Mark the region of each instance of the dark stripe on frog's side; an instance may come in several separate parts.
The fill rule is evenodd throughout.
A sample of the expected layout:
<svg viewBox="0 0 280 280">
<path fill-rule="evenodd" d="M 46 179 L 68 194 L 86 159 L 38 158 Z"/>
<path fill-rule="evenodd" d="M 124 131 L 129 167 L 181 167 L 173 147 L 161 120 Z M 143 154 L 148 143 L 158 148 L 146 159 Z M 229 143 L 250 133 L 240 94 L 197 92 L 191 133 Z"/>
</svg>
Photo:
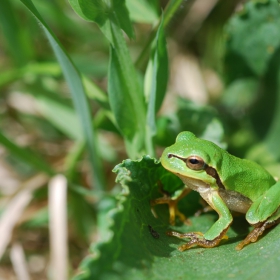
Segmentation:
<svg viewBox="0 0 280 280">
<path fill-rule="evenodd" d="M 216 179 L 217 185 L 218 185 L 220 189 L 225 189 L 225 188 L 215 168 L 211 167 L 206 164 L 205 163 L 205 167 L 204 169 L 208 175 L 209 175 L 215 179 Z"/>
<path fill-rule="evenodd" d="M 237 212 L 246 213 L 250 206 L 251 206 L 252 202 L 250 199 L 235 191 L 227 190 L 223 184 L 215 168 L 211 167 L 206 164 L 205 169 L 206 173 L 215 179 L 219 188 L 219 193 L 222 198 L 230 209 Z"/>
</svg>

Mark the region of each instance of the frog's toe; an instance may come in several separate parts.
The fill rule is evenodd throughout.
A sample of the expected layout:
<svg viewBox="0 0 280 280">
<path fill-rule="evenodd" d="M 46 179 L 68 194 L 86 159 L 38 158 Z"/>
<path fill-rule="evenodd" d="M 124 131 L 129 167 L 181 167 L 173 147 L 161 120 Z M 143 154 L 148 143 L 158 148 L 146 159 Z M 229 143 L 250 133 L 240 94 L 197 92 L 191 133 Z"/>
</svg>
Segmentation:
<svg viewBox="0 0 280 280">
<path fill-rule="evenodd" d="M 203 237 L 203 233 L 199 232 L 181 233 L 173 231 L 171 231 L 167 232 L 167 235 L 172 236 L 174 236 L 180 238 L 188 238 L 192 240 L 186 243 L 187 244 L 181 245 L 178 249 L 178 250 L 183 251 L 188 249 L 196 245 L 200 245 L 201 243 L 200 241 L 204 239 Z"/>
<path fill-rule="evenodd" d="M 244 240 L 237 245 L 235 249 L 239 251 L 240 250 L 242 250 L 244 246 L 250 243 L 256 242 L 258 240 L 259 236 L 261 236 L 265 230 L 265 229 L 275 225 L 276 224 L 280 222 L 278 221 L 268 221 L 262 224 L 261 224 L 253 229 L 247 236 Z"/>
<path fill-rule="evenodd" d="M 213 240 L 208 240 L 204 238 L 198 237 L 193 237 L 189 242 L 185 244 L 180 246 L 178 249 L 181 251 L 187 250 L 188 249 L 194 246 L 199 246 L 205 248 L 211 248 L 217 246 L 220 242 L 221 238 L 217 238 Z"/>
<path fill-rule="evenodd" d="M 167 232 L 167 235 L 172 236 L 174 236 L 180 238 L 187 238 L 191 239 L 190 241 L 185 244 L 181 245 L 178 249 L 181 251 L 187 250 L 188 249 L 194 246 L 198 246 L 206 248 L 211 248 L 217 246 L 224 237 L 226 235 L 221 235 L 212 240 L 205 239 L 203 233 L 199 232 L 195 232 L 185 233 L 184 234 L 173 231 L 171 231 Z"/>
</svg>

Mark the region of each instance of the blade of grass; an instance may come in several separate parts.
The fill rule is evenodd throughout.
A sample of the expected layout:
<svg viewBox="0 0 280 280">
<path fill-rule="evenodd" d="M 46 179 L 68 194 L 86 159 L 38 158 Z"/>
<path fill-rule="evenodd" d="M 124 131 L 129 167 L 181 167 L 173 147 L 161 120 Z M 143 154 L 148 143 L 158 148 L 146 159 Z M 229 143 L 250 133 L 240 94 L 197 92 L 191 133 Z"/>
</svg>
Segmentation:
<svg viewBox="0 0 280 280">
<path fill-rule="evenodd" d="M 80 74 L 74 65 L 72 61 L 52 31 L 45 22 L 33 4 L 32 0 L 20 0 L 30 11 L 36 18 L 39 22 L 45 33 L 61 66 L 64 75 L 70 90 L 71 95 L 74 103 L 75 108 L 80 120 L 88 150 L 91 165 L 91 169 L 93 178 L 93 185 L 98 192 L 102 191 L 104 188 L 104 180 L 102 168 L 100 158 L 98 152 L 97 143 L 94 129 L 92 125 L 90 111 L 84 88 Z"/>
<path fill-rule="evenodd" d="M 85 89 L 86 93 L 88 97 L 89 98 L 98 102 L 100 106 L 101 106 L 105 109 L 110 109 L 109 103 L 108 102 L 108 98 L 106 94 L 95 84 L 90 80 L 83 75 L 82 74 L 82 79 Z"/>
<path fill-rule="evenodd" d="M 61 75 L 61 68 L 57 62 L 39 62 L 41 63 L 32 62 L 20 68 L 15 68 L 1 71 L 0 80 L 0 88 L 4 87 L 13 82 L 31 74 L 35 76 L 43 75 L 48 76 L 52 76 L 56 77 Z M 87 76 L 82 75 L 82 79 L 86 94 L 88 98 L 93 100 L 97 102 L 101 106 L 105 109 L 109 109 L 108 97 L 95 83 L 86 77 Z"/>
<path fill-rule="evenodd" d="M 61 70 L 58 63 L 54 62 L 46 62 L 34 63 L 32 62 L 20 68 L 14 68 L 5 70 L 5 69 L 1 70 L 0 81 L 0 88 L 1 88 L 17 80 L 21 79 L 26 76 L 31 74 L 36 75 L 47 75 L 56 76 L 54 77 L 61 75 Z"/>
<path fill-rule="evenodd" d="M 0 24 L 2 27 L 3 32 L 6 38 L 7 44 L 8 46 L 7 50 L 11 53 L 14 60 L 17 65 L 24 65 L 28 59 L 30 55 L 30 50 L 32 50 L 32 46 L 26 46 L 26 42 L 21 28 L 20 28 L 18 20 L 14 14 L 14 10 L 12 6 L 12 1 L 8 0 L 0 0 Z"/>
<path fill-rule="evenodd" d="M 155 37 L 155 35 L 160 24 L 160 19 L 158 22 L 152 30 L 142 51 L 139 55 L 135 62 L 136 69 L 137 68 L 141 68 L 145 62 L 149 52 L 150 47 Z M 170 0 L 166 6 L 164 12 L 163 11 L 164 16 L 164 20 L 163 24 L 164 28 L 168 25 L 171 19 L 174 15 L 181 4 L 184 0 Z"/>
<path fill-rule="evenodd" d="M 65 165 L 64 163 L 67 178 L 71 181 L 76 170 L 76 166 L 79 159 L 85 148 L 85 144 L 84 141 L 76 141 L 76 142 L 71 149 L 71 150 L 67 157 L 66 156 Z"/>
<path fill-rule="evenodd" d="M 55 174 L 55 172 L 50 165 L 49 165 L 41 158 L 38 155 L 26 148 L 21 147 L 14 143 L 1 133 L 0 134 L 0 144 L 1 144 L 12 154 L 16 157 L 35 169 L 36 170 L 42 171 L 49 175 L 51 175 Z"/>
<path fill-rule="evenodd" d="M 55 127 L 61 131 L 70 138 L 77 140 L 82 140 L 83 136 L 83 133 L 78 119 L 73 108 L 69 106 L 67 106 L 63 100 L 56 100 L 56 99 L 46 95 L 36 95 L 35 98 L 39 109 L 41 114 Z M 53 113 L 55 110 L 56 114 Z M 71 123 L 71 126 L 68 125 Z"/>
</svg>

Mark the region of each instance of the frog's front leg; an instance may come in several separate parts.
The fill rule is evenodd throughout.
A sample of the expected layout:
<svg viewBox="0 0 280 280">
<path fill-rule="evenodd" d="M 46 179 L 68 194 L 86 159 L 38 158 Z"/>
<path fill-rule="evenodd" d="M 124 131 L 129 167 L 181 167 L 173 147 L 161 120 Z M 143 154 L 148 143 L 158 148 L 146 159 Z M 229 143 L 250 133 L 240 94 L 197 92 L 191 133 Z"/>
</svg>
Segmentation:
<svg viewBox="0 0 280 280">
<path fill-rule="evenodd" d="M 151 209 L 152 207 L 152 212 L 156 218 L 156 214 L 153 208 L 155 205 L 160 204 L 168 204 L 169 210 L 169 214 L 170 216 L 169 221 L 171 225 L 174 225 L 175 223 L 176 216 L 178 216 L 181 221 L 187 224 L 190 224 L 190 222 L 183 213 L 180 212 L 178 208 L 178 202 L 184 197 L 192 190 L 186 187 L 186 186 L 176 195 L 172 197 L 164 191 L 161 182 L 159 182 L 159 189 L 160 191 L 163 195 L 163 197 L 150 201 Z"/>
<path fill-rule="evenodd" d="M 219 218 L 209 230 L 204 234 L 200 232 L 192 232 L 183 234 L 176 232 L 172 231 L 166 233 L 170 236 L 175 236 L 181 238 L 190 238 L 191 240 L 187 243 L 179 247 L 179 251 L 183 251 L 192 247 L 196 245 L 207 248 L 214 247 L 218 245 L 222 239 L 226 238 L 226 233 L 229 227 L 232 222 L 232 216 L 228 208 L 225 203 L 220 196 L 217 190 L 211 190 L 207 198 L 207 201 L 212 208 L 219 214 Z"/>
</svg>

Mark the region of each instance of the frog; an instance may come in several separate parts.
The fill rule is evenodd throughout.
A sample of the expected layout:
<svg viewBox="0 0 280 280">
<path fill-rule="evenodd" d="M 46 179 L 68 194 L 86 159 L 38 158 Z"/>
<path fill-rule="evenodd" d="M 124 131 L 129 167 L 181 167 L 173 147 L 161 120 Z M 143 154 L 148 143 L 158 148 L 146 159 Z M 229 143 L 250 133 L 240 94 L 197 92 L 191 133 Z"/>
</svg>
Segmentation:
<svg viewBox="0 0 280 280">
<path fill-rule="evenodd" d="M 275 178 L 264 168 L 256 162 L 246 159 L 239 158 L 231 154 L 214 143 L 210 141 L 196 137 L 192 132 L 186 131 L 179 133 L 174 144 L 164 149 L 160 159 L 162 166 L 168 171 L 179 177 L 185 185 L 176 197 L 166 197 L 158 198 L 152 201 L 152 205 L 167 203 L 169 205 L 170 217 L 170 223 L 173 224 L 177 215 L 184 220 L 184 216 L 178 209 L 177 203 L 192 190 L 197 191 L 203 199 L 218 215 L 218 219 L 205 233 L 197 232 L 180 233 L 175 231 L 168 231 L 167 235 L 185 239 L 189 239 L 189 241 L 178 248 L 181 252 L 196 246 L 207 248 L 212 248 L 218 246 L 222 239 L 228 239 L 226 234 L 233 221 L 233 213 L 239 213 L 244 214 L 247 221 L 253 228 L 246 237 L 236 246 L 236 250 L 241 250 L 245 246 L 258 240 L 265 230 L 280 223 L 280 182 Z"/>
</svg>

